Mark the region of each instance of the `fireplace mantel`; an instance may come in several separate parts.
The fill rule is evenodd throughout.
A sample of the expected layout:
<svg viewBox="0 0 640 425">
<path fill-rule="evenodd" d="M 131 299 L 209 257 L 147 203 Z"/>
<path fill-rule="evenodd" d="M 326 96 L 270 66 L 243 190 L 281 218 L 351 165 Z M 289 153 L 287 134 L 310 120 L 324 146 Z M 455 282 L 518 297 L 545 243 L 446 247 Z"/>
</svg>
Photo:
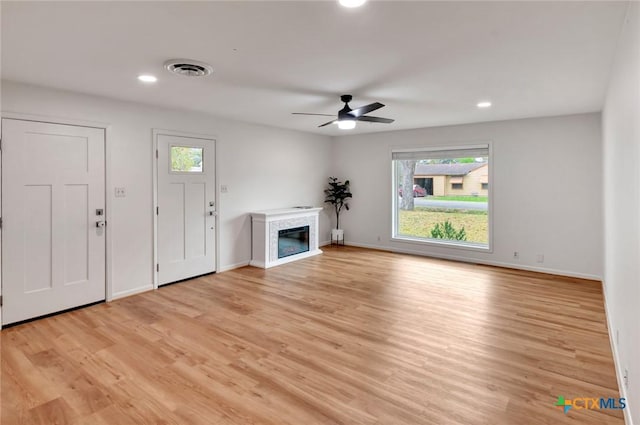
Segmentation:
<svg viewBox="0 0 640 425">
<path fill-rule="evenodd" d="M 318 235 L 319 227 L 318 222 L 319 212 L 323 209 L 318 207 L 289 208 L 257 211 L 251 213 L 252 221 L 252 258 L 250 265 L 263 268 L 268 268 L 316 255 L 323 253 L 318 246 Z M 298 227 L 309 226 L 309 251 L 303 252 L 278 259 L 278 231 Z"/>
</svg>

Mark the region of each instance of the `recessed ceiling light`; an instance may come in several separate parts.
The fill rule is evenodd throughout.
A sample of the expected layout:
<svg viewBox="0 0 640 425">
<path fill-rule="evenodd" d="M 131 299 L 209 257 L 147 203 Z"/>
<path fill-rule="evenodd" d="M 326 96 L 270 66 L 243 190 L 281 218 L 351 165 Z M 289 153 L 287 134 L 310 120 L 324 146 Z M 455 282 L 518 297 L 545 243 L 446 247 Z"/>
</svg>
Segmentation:
<svg viewBox="0 0 640 425">
<path fill-rule="evenodd" d="M 341 120 L 337 121 L 337 122 L 339 129 L 343 130 L 347 130 L 354 129 L 356 126 L 356 121 L 347 119 L 345 120 Z"/>
<path fill-rule="evenodd" d="M 492 106 L 492 103 L 489 101 L 480 101 L 482 102 L 478 102 L 477 105 L 478 108 L 488 108 Z"/>
<path fill-rule="evenodd" d="M 143 74 L 138 76 L 138 80 L 145 83 L 153 83 L 157 82 L 157 77 L 147 74 Z"/>
<path fill-rule="evenodd" d="M 339 3 L 343 6 L 349 8 L 353 8 L 362 6 L 366 1 L 367 0 L 339 0 Z"/>
</svg>

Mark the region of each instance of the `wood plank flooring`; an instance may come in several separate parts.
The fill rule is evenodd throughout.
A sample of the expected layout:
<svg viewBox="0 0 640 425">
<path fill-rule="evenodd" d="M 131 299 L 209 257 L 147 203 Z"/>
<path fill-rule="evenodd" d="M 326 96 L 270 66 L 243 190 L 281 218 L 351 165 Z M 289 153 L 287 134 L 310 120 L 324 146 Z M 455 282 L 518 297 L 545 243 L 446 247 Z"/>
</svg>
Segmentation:
<svg viewBox="0 0 640 425">
<path fill-rule="evenodd" d="M 347 247 L 324 248 L 325 254 L 268 270 L 248 267 L 173 285 L 155 291 L 5 329 L 1 333 L 1 424 L 140 425 L 146 424 L 179 425 L 256 424 L 275 425 L 375 424 L 496 425 L 547 424 L 624 424 L 620 410 L 571 410 L 566 414 L 554 404 L 558 397 L 619 397 L 605 321 L 600 283 L 596 282 Z"/>
</svg>

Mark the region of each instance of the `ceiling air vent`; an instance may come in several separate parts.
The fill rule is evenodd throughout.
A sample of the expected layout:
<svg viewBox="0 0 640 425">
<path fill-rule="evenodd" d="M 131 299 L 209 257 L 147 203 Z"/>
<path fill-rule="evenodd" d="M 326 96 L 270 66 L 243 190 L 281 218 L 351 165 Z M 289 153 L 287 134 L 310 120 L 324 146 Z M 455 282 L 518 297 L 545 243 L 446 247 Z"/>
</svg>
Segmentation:
<svg viewBox="0 0 640 425">
<path fill-rule="evenodd" d="M 176 74 L 189 77 L 202 77 L 210 75 L 214 69 L 209 65 L 202 62 L 186 59 L 171 59 L 164 63 L 165 68 L 169 71 Z"/>
</svg>

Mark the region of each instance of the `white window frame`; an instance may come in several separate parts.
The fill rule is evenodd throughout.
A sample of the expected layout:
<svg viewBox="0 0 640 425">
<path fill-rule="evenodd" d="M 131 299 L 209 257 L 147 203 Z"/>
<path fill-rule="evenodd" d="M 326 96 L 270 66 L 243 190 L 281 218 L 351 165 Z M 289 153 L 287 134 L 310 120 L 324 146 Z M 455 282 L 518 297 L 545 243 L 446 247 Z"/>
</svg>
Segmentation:
<svg viewBox="0 0 640 425">
<path fill-rule="evenodd" d="M 391 241 L 418 245 L 440 247 L 484 252 L 489 253 L 493 253 L 493 155 L 492 142 L 484 142 L 481 144 L 450 146 L 445 145 L 433 146 L 424 146 L 412 148 L 391 148 L 390 155 L 392 191 L 391 195 L 392 201 L 391 206 L 392 210 L 391 215 L 392 222 L 391 225 L 392 232 L 391 237 Z M 488 219 L 488 238 L 486 246 L 475 243 L 443 240 L 398 235 L 398 215 L 399 201 L 397 185 L 397 168 L 392 154 L 402 152 L 424 152 L 426 153 L 447 150 L 454 150 L 473 149 L 476 148 L 487 148 L 489 165 L 488 176 L 488 203 L 487 207 Z"/>
</svg>

